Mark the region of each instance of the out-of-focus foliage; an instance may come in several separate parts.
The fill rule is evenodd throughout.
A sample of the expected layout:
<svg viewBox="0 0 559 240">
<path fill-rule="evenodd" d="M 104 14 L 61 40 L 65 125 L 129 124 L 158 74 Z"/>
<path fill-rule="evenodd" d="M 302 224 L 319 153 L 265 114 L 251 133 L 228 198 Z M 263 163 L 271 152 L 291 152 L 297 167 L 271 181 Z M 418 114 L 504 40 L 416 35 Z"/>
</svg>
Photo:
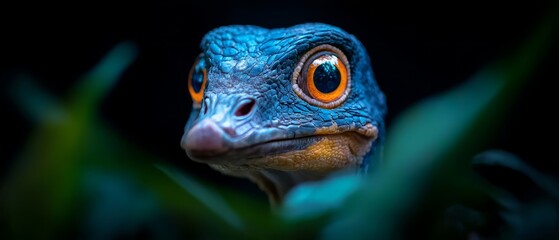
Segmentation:
<svg viewBox="0 0 559 240">
<path fill-rule="evenodd" d="M 294 190 L 285 207 L 288 213 L 298 213 L 300 218 L 320 214 L 315 211 L 310 212 L 322 203 L 330 203 L 330 209 L 322 212 L 329 215 L 330 222 L 319 231 L 324 239 L 377 239 L 410 238 L 417 234 L 426 234 L 427 238 L 462 239 L 473 237 L 502 237 L 514 239 L 537 238 L 547 239 L 559 236 L 559 217 L 557 191 L 559 185 L 549 177 L 543 176 L 511 154 L 496 151 L 480 154 L 474 163 L 478 170 L 483 165 L 501 165 L 526 176 L 535 183 L 534 189 L 540 189 L 544 194 L 534 202 L 523 203 L 472 171 L 472 157 L 484 148 L 484 140 L 498 125 L 509 103 L 527 81 L 557 33 L 557 15 L 545 19 L 543 24 L 516 54 L 482 70 L 461 86 L 440 95 L 425 100 L 410 108 L 399 117 L 388 131 L 384 162 L 380 170 L 362 181 L 357 188 L 352 181 L 351 187 L 331 184 L 335 179 L 313 187 L 305 186 Z M 339 198 L 341 202 L 323 201 L 324 197 L 339 192 L 345 195 L 346 189 L 356 189 L 352 196 Z M 341 177 L 339 183 L 349 182 Z M 481 176 L 487 178 L 490 172 Z"/>
<path fill-rule="evenodd" d="M 62 237 L 94 239 L 134 238 L 145 237 L 158 239 L 201 238 L 283 238 L 298 237 L 334 239 L 384 239 L 418 237 L 450 239 L 470 238 L 545 239 L 559 236 L 559 185 L 550 177 L 541 174 L 510 153 L 491 151 L 478 154 L 484 147 L 484 140 L 499 122 L 510 101 L 521 89 L 552 42 L 556 41 L 559 12 L 554 11 L 516 54 L 484 69 L 461 86 L 417 104 L 401 115 L 388 131 L 384 162 L 378 170 L 366 177 L 347 175 L 334 176 L 321 182 L 303 185 L 293 190 L 280 208 L 271 210 L 267 203 L 256 201 L 231 189 L 224 189 L 205 183 L 172 166 L 166 165 L 165 161 L 130 144 L 100 120 L 97 110 L 100 101 L 135 58 L 136 48 L 130 43 L 119 44 L 90 72 L 79 81 L 66 98 L 59 99 L 44 92 L 29 79 L 17 79 L 12 90 L 15 101 L 36 125 L 35 130 L 0 189 L 1 239 L 49 239 Z M 527 200 L 490 177 L 492 171 L 504 171 L 528 182 L 537 193 Z"/>
<path fill-rule="evenodd" d="M 379 171 L 365 180 L 352 198 L 340 205 L 333 214 L 332 220 L 321 232 L 323 238 L 376 239 L 409 238 L 411 233 L 429 234 L 429 238 L 466 238 L 473 236 L 518 238 L 523 239 L 526 232 L 547 238 L 559 235 L 558 205 L 556 192 L 559 185 L 524 165 L 512 155 L 493 152 L 485 163 L 498 162 L 504 165 L 515 166 L 513 169 L 525 174 L 538 184 L 551 200 L 543 208 L 550 212 L 540 220 L 531 215 L 532 223 L 523 227 L 532 229 L 519 230 L 517 221 L 526 222 L 520 206 L 514 209 L 508 208 L 502 198 L 496 197 L 498 190 L 471 172 L 472 157 L 484 147 L 484 140 L 498 125 L 509 103 L 529 78 L 556 37 L 558 19 L 556 14 L 546 19 L 542 25 L 517 53 L 482 70 L 461 86 L 442 94 L 420 102 L 406 111 L 396 120 L 388 131 L 385 153 L 385 162 Z M 508 225 L 502 229 L 486 229 L 487 225 L 494 224 L 491 214 L 501 214 Z M 463 214 L 472 214 L 481 219 L 472 220 L 465 216 L 443 216 L 454 209 L 463 209 Z M 456 226 L 450 226 L 452 221 L 475 221 L 471 223 L 460 223 Z M 490 209 L 478 209 L 491 204 L 492 200 L 499 201 Z M 502 206 L 501 212 L 487 212 L 498 208 Z M 510 215 L 517 216 L 516 222 L 512 221 Z M 300 204 L 301 210 L 308 206 Z"/>
<path fill-rule="evenodd" d="M 96 111 L 101 99 L 115 83 L 119 76 L 133 60 L 136 53 L 133 44 L 125 43 L 118 46 L 74 87 L 66 101 L 59 101 L 43 92 L 26 79 L 17 79 L 13 92 L 25 112 L 37 122 L 36 129 L 28 144 L 16 161 L 17 165 L 2 185 L 1 211 L 3 224 L 1 233 L 9 239 L 29 239 L 56 238 L 62 236 L 101 239 L 132 236 L 147 233 L 156 238 L 173 238 L 183 235 L 212 234 L 221 235 L 238 233 L 251 228 L 244 224 L 238 215 L 230 213 L 226 204 L 220 204 L 219 198 L 193 181 L 186 185 L 186 176 L 182 176 L 181 184 L 177 184 L 154 165 L 159 159 L 129 144 L 100 120 Z M 266 215 L 267 205 L 255 202 L 250 206 L 261 211 L 251 212 L 242 220 L 251 218 L 266 219 L 258 214 Z M 239 202 L 250 202 L 242 196 L 236 196 L 230 201 Z M 175 224 L 180 222 L 188 225 L 187 231 Z M 212 228 L 213 224 L 221 226 L 218 231 Z"/>
</svg>

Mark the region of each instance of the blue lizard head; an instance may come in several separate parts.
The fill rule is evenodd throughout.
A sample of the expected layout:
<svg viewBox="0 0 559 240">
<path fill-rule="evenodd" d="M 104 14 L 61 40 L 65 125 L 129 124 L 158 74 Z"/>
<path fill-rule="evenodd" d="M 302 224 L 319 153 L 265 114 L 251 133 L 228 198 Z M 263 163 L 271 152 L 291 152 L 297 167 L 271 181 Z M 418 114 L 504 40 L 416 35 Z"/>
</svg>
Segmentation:
<svg viewBox="0 0 559 240">
<path fill-rule="evenodd" d="M 217 28 L 206 34 L 201 43 L 201 52 L 190 72 L 188 85 L 193 101 L 193 108 L 182 139 L 181 144 L 191 159 L 208 164 L 214 168 L 227 174 L 250 178 L 270 193 L 274 190 L 278 198 L 300 179 L 318 179 L 335 170 L 347 169 L 364 170 L 369 165 L 371 157 L 381 149 L 384 132 L 385 99 L 375 80 L 368 55 L 364 47 L 355 37 L 336 27 L 324 24 L 313 23 L 278 29 L 269 29 L 253 26 L 229 26 Z"/>
</svg>

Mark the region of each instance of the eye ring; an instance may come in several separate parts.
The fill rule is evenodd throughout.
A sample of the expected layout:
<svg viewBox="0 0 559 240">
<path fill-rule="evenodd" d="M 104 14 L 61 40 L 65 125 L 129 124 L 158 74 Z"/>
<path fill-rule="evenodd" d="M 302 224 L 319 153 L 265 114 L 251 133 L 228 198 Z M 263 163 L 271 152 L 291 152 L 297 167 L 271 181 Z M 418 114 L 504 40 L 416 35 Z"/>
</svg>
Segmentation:
<svg viewBox="0 0 559 240">
<path fill-rule="evenodd" d="M 344 53 L 339 49 L 331 45 L 324 44 L 313 48 L 302 56 L 294 71 L 292 79 L 292 86 L 296 95 L 312 105 L 324 108 L 331 109 L 340 106 L 347 98 L 351 90 L 351 79 L 349 63 Z M 315 76 L 317 69 L 325 67 L 325 63 L 329 63 L 328 65 L 335 68 L 334 73 L 330 70 L 329 74 L 336 73 L 340 74 L 333 78 L 329 78 L 330 82 L 326 85 L 318 81 Z M 320 73 L 324 73 L 324 69 L 320 69 Z"/>
<path fill-rule="evenodd" d="M 189 72 L 188 81 L 188 89 L 193 101 L 194 105 L 200 106 L 203 98 L 207 80 L 207 71 L 203 57 L 204 56 L 199 56 L 194 63 Z M 201 81 L 200 81 L 199 77 L 202 77 Z"/>
</svg>

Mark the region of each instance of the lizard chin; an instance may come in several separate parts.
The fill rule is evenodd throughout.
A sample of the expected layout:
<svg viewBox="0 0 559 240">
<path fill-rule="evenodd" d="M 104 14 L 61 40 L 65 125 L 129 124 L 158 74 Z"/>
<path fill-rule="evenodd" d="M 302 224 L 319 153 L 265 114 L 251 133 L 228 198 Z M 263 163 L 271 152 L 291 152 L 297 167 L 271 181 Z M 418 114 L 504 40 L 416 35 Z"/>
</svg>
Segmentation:
<svg viewBox="0 0 559 240">
<path fill-rule="evenodd" d="M 363 162 L 364 157 L 370 150 L 373 143 L 377 138 L 377 128 L 370 127 L 363 129 L 348 129 L 335 128 L 321 129 L 313 134 L 292 138 L 286 138 L 272 139 L 252 144 L 225 143 L 226 148 L 220 146 L 219 151 L 197 151 L 185 145 L 185 151 L 192 160 L 207 164 L 213 168 L 225 174 L 249 179 L 258 184 L 268 195 L 274 205 L 280 203 L 287 192 L 295 186 L 303 182 L 314 181 L 322 179 L 331 173 L 343 170 L 357 171 Z M 235 145 L 244 147 L 234 147 Z"/>
<path fill-rule="evenodd" d="M 276 140 L 258 144 L 245 148 L 228 152 L 219 156 L 207 157 L 197 160 L 208 164 L 213 168 L 225 174 L 249 179 L 258 184 L 268 195 L 273 205 L 279 204 L 287 192 L 300 183 L 320 180 L 332 173 L 344 170 L 357 171 L 365 156 L 375 139 L 353 132 L 346 132 L 337 134 L 311 136 L 292 139 Z"/>
</svg>

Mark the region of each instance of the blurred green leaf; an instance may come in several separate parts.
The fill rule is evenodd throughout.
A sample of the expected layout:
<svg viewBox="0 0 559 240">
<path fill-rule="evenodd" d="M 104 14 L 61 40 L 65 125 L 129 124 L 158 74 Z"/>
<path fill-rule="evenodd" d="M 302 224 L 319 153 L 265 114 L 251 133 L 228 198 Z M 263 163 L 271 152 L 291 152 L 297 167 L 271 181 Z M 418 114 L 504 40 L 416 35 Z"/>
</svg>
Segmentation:
<svg viewBox="0 0 559 240">
<path fill-rule="evenodd" d="M 14 101 L 20 108 L 26 117 L 35 124 L 42 122 L 54 122 L 63 121 L 67 116 L 59 101 L 53 96 L 41 90 L 39 86 L 28 76 L 18 76 L 15 80 L 10 92 L 11 96 L 15 101 Z"/>
<path fill-rule="evenodd" d="M 348 174 L 337 177 L 326 179 L 318 183 L 316 182 L 304 183 L 289 192 L 282 206 L 282 216 L 288 219 L 300 219 L 317 217 L 324 213 L 338 208 L 359 188 L 363 182 L 360 175 L 346 175 Z"/>
<path fill-rule="evenodd" d="M 422 101 L 403 113 L 388 130 L 385 155 L 386 160 L 377 173 L 369 177 L 343 205 L 332 213 L 331 220 L 322 233 L 322 238 L 331 239 L 347 238 L 352 239 L 392 239 L 407 236 L 400 231 L 415 216 L 424 210 L 416 208 L 429 199 L 429 211 L 433 217 L 423 221 L 439 221 L 436 216 L 455 199 L 470 201 L 484 197 L 489 188 L 477 179 L 471 176 L 469 171 L 471 158 L 484 147 L 484 142 L 491 133 L 509 103 L 533 72 L 553 41 L 557 30 L 557 9 L 554 8 L 533 35 L 516 54 L 481 71 L 464 84 L 446 93 Z M 300 218 L 318 214 L 314 211 L 305 215 L 303 211 Z M 341 188 L 330 188 L 332 196 Z M 290 198 L 299 200 L 300 196 L 290 194 Z M 304 196 L 308 199 L 319 199 L 320 196 L 315 197 Z M 436 222 L 421 226 L 437 226 Z M 285 211 L 292 211 L 293 206 L 289 206 Z M 301 195 L 308 194 L 312 190 L 306 190 Z M 310 203 L 299 203 L 304 207 Z M 296 200 L 286 199 L 288 203 Z"/>
<path fill-rule="evenodd" d="M 14 161 L 18 164 L 2 184 L 0 201 L 1 219 L 7 223 L 0 232 L 3 237 L 10 239 L 47 239 L 64 237 L 97 239 L 116 238 L 135 238 L 135 234 L 147 231 L 156 239 L 173 239 L 196 236 L 215 238 L 227 236 L 273 236 L 284 230 L 287 226 L 272 216 L 266 203 L 259 203 L 242 196 L 213 187 L 193 179 L 171 167 L 161 168 L 160 159 L 132 145 L 103 123 L 98 114 L 97 109 L 101 101 L 135 57 L 135 47 L 128 42 L 117 46 L 89 73 L 74 86 L 67 101 L 55 100 L 30 81 L 17 85 L 14 98 L 27 111 L 38 120 L 36 130 L 20 156 Z M 58 114 L 56 120 L 50 117 L 41 117 L 40 114 L 53 114 L 53 109 L 64 114 Z M 226 205 L 229 201 L 236 204 L 236 212 Z M 173 224 L 181 224 L 180 228 Z M 224 193 L 221 197 L 217 192 Z"/>
<path fill-rule="evenodd" d="M 107 88 L 116 82 L 120 74 L 131 62 L 135 55 L 134 47 L 129 44 L 123 44 L 115 48 L 88 77 L 81 81 L 83 88 L 75 91 L 76 95 L 70 104 L 60 105 L 59 101 L 44 93 L 33 84 L 26 82 L 15 87 L 16 101 L 22 103 L 23 111 L 35 114 L 34 118 L 41 120 L 35 133 L 20 156 L 15 162 L 19 164 L 13 170 L 1 190 L 3 196 L 1 205 L 3 214 L 10 224 L 7 228 L 11 234 L 25 238 L 49 238 L 61 232 L 69 219 L 68 213 L 76 210 L 78 206 L 76 200 L 80 189 L 77 181 L 83 168 L 82 155 L 90 143 L 91 125 L 94 120 L 92 116 L 98 102 L 92 100 L 102 98 L 106 92 Z M 29 231 L 29 226 L 35 226 L 36 231 Z M 52 115 L 56 116 L 56 121 L 52 121 Z M 46 116 L 37 116 L 42 113 Z"/>
<path fill-rule="evenodd" d="M 302 185 L 292 191 L 277 215 L 270 211 L 267 205 L 226 189 L 213 186 L 160 162 L 158 158 L 132 145 L 102 122 L 97 112 L 98 105 L 135 58 L 136 52 L 134 45 L 129 43 L 118 45 L 89 73 L 78 82 L 66 99 L 59 100 L 43 92 L 29 80 L 13 87 L 16 101 L 31 118 L 38 120 L 36 130 L 1 188 L 0 213 L 5 225 L 1 227 L 1 237 L 19 239 L 35 239 L 68 237 L 97 239 L 134 237 L 145 230 L 157 239 L 198 238 L 247 238 L 251 239 L 319 238 L 381 239 L 405 237 L 400 230 L 422 212 L 428 211 L 433 215 L 420 221 L 434 221 L 421 226 L 437 226 L 443 214 L 465 219 L 471 226 L 487 220 L 480 212 L 460 205 L 447 209 L 457 198 L 473 204 L 487 194 L 497 191 L 469 173 L 470 158 L 480 150 L 511 98 L 515 96 L 532 73 L 551 42 L 555 41 L 559 13 L 554 8 L 541 27 L 517 53 L 481 71 L 460 87 L 419 103 L 400 116 L 388 131 L 385 161 L 378 172 L 367 177 L 339 175 L 321 182 Z M 537 217 L 551 209 L 553 214 L 546 215 L 545 221 L 557 223 L 557 189 L 548 179 L 515 160 L 508 157 L 477 162 L 485 164 L 498 164 L 523 172 L 553 197 L 533 204 L 521 205 L 513 198 L 508 198 L 514 211 L 503 212 L 510 225 L 519 228 L 512 236 L 527 236 L 537 229 L 550 230 L 546 223 L 539 228 Z M 461 221 L 456 226 L 469 230 Z"/>
<path fill-rule="evenodd" d="M 477 155 L 474 159 L 472 163 L 478 166 L 487 166 L 508 168 L 514 171 L 521 173 L 535 183 L 539 188 L 547 193 L 551 197 L 559 201 L 559 184 L 552 178 L 541 173 L 532 167 L 521 160 L 516 156 L 512 154 L 504 151 L 493 150 L 491 151 L 487 151 Z"/>
<path fill-rule="evenodd" d="M 213 211 L 217 215 L 224 219 L 228 223 L 235 228 L 242 231 L 244 224 L 237 214 L 227 205 L 220 196 L 215 193 L 210 191 L 192 179 L 181 173 L 171 168 L 160 165 L 157 167 L 161 170 L 175 181 L 180 184 L 182 188 L 197 198 L 201 202 L 207 205 L 207 207 Z"/>
<path fill-rule="evenodd" d="M 491 184 L 493 188 L 490 194 L 501 206 L 497 210 L 505 223 L 501 230 L 508 239 L 556 239 L 559 235 L 559 201 L 558 195 L 559 185 L 553 178 L 538 171 L 524 162 L 516 156 L 507 152 L 495 150 L 490 150 L 477 155 L 474 159 L 473 163 L 478 173 Z M 502 184 L 502 178 L 510 180 L 515 180 L 510 184 Z M 514 174 L 513 176 L 505 176 L 507 175 Z M 497 172 L 497 176 L 492 175 Z"/>
</svg>

